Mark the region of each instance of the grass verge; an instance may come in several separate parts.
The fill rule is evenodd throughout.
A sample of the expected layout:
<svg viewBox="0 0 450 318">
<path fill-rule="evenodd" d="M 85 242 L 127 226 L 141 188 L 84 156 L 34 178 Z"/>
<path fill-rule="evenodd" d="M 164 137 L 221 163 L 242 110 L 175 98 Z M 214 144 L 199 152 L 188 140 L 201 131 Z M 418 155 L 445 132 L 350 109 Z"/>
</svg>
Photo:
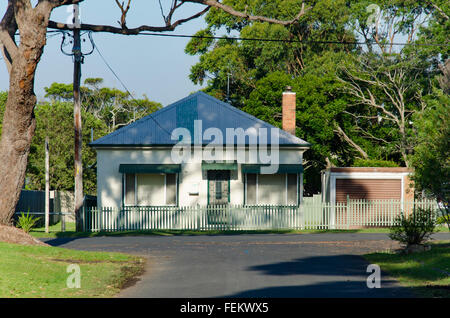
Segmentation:
<svg viewBox="0 0 450 318">
<path fill-rule="evenodd" d="M 381 269 L 389 273 L 389 275 L 398 280 L 403 286 L 410 287 L 414 293 L 421 297 L 441 297 L 450 298 L 450 241 L 440 241 L 431 243 L 431 250 L 424 252 L 405 255 L 388 252 L 368 254 L 364 256 L 370 263 L 379 265 Z"/>
<path fill-rule="evenodd" d="M 54 247 L 40 246 L 27 246 L 0 242 L 0 253 L 1 257 L 0 268 L 0 298 L 16 297 L 37 298 L 41 297 L 50 298 L 105 297 L 111 297 L 117 294 L 121 289 L 127 285 L 143 272 L 144 260 L 140 257 L 117 253 L 77 251 Z M 69 264 L 76 264 L 80 266 L 81 288 L 67 288 L 67 280 L 72 273 L 66 271 Z"/>
<path fill-rule="evenodd" d="M 202 231 L 192 230 L 156 230 L 134 231 L 126 231 L 108 232 L 104 231 L 98 232 L 75 232 L 75 223 L 66 223 L 66 231 L 61 233 L 61 225 L 59 223 L 49 227 L 49 233 L 45 233 L 45 228 L 35 228 L 31 230 L 29 234 L 37 238 L 71 238 L 84 237 L 107 236 L 129 236 L 144 235 L 167 236 L 183 236 L 206 235 L 231 235 L 254 234 L 303 234 L 336 233 L 389 233 L 389 228 L 373 228 L 344 230 L 262 230 L 249 230 L 245 231 L 217 230 Z M 442 232 L 448 232 L 448 229 L 444 227 L 435 228 L 437 233 Z"/>
</svg>

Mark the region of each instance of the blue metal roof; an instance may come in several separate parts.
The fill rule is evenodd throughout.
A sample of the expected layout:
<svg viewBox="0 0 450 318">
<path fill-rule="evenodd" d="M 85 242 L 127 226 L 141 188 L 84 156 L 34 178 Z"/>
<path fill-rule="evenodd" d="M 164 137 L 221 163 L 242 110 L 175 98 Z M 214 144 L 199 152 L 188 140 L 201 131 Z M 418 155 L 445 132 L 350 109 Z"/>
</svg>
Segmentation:
<svg viewBox="0 0 450 318">
<path fill-rule="evenodd" d="M 264 131 L 258 128 L 265 128 L 267 139 L 267 144 L 271 145 L 271 129 L 276 129 L 279 135 L 279 146 L 310 146 L 307 142 L 290 134 L 213 97 L 203 92 L 197 92 L 178 101 L 109 134 L 91 143 L 92 147 L 136 146 L 171 146 L 177 144 L 179 140 L 172 140 L 171 135 L 174 128 L 185 128 L 190 132 L 192 144 L 194 141 L 194 124 L 197 120 L 197 129 L 203 134 L 207 128 L 217 128 L 222 134 L 225 143 L 236 145 L 246 145 L 253 144 L 247 136 L 244 143 L 240 142 L 236 137 L 232 140 L 226 141 L 227 129 L 241 128 L 245 131 L 250 128 L 256 128 L 257 144 L 264 143 Z M 203 139 L 201 143 L 205 145 L 212 141 Z M 223 144 L 222 139 L 216 144 Z"/>
</svg>

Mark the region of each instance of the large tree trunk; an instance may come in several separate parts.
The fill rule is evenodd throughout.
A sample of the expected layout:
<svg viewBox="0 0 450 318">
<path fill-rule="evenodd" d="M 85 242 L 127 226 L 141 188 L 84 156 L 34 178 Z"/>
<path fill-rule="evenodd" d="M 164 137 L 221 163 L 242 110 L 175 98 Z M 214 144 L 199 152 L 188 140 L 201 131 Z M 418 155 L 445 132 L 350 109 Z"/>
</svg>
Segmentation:
<svg viewBox="0 0 450 318">
<path fill-rule="evenodd" d="M 34 93 L 34 85 L 35 71 L 46 43 L 46 32 L 50 10 L 35 10 L 26 4 L 20 3 L 14 9 L 13 18 L 17 21 L 17 25 L 20 32 L 20 45 L 16 47 L 12 37 L 6 40 L 11 40 L 5 48 L 10 57 L 8 66 L 9 74 L 9 91 L 4 115 L 0 146 L 0 224 L 7 225 L 11 223 L 24 181 L 31 141 L 35 130 L 35 121 L 33 111 L 36 104 L 36 97 Z M 2 42 L 5 41 L 5 34 L 2 34 Z"/>
</svg>

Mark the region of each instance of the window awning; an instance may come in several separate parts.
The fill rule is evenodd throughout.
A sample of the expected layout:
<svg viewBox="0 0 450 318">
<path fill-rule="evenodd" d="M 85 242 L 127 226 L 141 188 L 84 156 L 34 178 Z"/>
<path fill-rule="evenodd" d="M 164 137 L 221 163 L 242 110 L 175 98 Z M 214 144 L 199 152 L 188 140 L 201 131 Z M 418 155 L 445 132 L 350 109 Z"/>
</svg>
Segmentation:
<svg viewBox="0 0 450 318">
<path fill-rule="evenodd" d="M 279 164 L 278 171 L 275 173 L 292 173 L 296 174 L 299 173 L 303 173 L 304 170 L 302 165 L 300 164 Z M 264 166 L 268 167 L 270 165 L 264 164 L 243 164 L 242 167 L 242 172 L 245 173 L 253 173 L 260 174 L 261 172 L 261 167 L 265 167 Z"/>
<path fill-rule="evenodd" d="M 202 164 L 202 170 L 237 170 L 238 166 L 237 167 L 237 162 L 233 161 L 216 161 L 208 163 L 208 162 L 203 161 Z"/>
<path fill-rule="evenodd" d="M 181 165 L 179 164 L 120 164 L 119 168 L 119 172 L 122 173 L 179 173 L 181 170 Z"/>
</svg>

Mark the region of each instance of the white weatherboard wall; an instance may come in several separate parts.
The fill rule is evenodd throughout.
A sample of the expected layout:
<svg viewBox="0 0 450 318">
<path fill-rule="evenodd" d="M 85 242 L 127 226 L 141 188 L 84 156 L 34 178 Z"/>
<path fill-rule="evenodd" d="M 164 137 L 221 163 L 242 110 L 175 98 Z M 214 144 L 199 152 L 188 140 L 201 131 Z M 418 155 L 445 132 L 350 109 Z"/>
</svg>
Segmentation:
<svg viewBox="0 0 450 318">
<path fill-rule="evenodd" d="M 117 208 L 122 205 L 123 188 L 122 187 L 122 174 L 118 172 L 120 164 L 173 164 L 171 157 L 172 148 L 144 148 L 136 149 L 122 148 L 120 149 L 97 149 L 97 194 L 99 207 L 108 207 Z M 202 158 L 197 158 L 181 165 L 181 172 L 179 175 L 179 185 L 178 198 L 180 206 L 207 205 L 207 185 L 206 172 L 202 171 Z M 241 172 L 241 164 L 238 164 L 238 171 L 231 171 L 230 192 L 230 204 L 242 204 L 244 200 L 244 187 L 243 176 Z M 303 149 L 293 148 L 279 150 L 279 164 L 302 164 L 302 159 Z M 233 160 L 234 153 L 224 152 L 224 160 Z M 262 163 L 258 160 L 245 163 L 254 164 Z M 268 200 L 267 204 L 277 204 L 278 202 L 269 202 Z M 199 194 L 191 194 L 197 190 Z"/>
</svg>

